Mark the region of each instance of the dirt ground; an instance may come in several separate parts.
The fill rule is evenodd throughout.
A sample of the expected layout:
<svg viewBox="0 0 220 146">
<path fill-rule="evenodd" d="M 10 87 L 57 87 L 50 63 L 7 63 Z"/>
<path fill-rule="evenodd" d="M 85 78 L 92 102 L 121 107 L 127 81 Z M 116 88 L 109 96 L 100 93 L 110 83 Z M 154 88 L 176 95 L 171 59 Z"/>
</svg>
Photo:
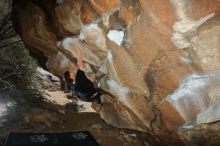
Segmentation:
<svg viewBox="0 0 220 146">
<path fill-rule="evenodd" d="M 87 103 L 70 99 L 68 99 L 66 94 L 61 91 L 47 91 L 47 97 L 48 102 L 44 102 L 39 106 L 30 105 L 25 102 L 18 104 L 13 108 L 9 109 L 8 113 L 4 117 L 0 117 L 0 120 L 4 120 L 3 121 L 0 126 L 0 142 L 2 143 L 5 137 L 11 132 L 59 132 L 82 131 L 86 130 L 90 131 L 100 145 L 101 146 L 156 146 L 155 140 L 148 134 L 130 130 L 116 128 L 106 124 L 95 111 L 91 107 L 91 103 Z"/>
</svg>

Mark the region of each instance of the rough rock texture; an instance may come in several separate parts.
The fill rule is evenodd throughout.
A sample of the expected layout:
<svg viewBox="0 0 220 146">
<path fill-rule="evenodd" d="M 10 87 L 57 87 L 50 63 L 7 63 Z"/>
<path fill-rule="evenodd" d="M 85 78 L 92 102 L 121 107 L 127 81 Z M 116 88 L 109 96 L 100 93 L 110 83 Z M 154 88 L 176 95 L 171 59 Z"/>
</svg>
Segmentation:
<svg viewBox="0 0 220 146">
<path fill-rule="evenodd" d="M 99 78 L 100 87 L 111 94 L 113 96 L 106 95 L 102 97 L 104 106 L 99 115 L 108 123 L 116 127 L 133 129 L 149 133 L 165 144 L 174 145 L 200 145 L 202 139 L 202 145 L 212 145 L 219 144 L 220 138 L 218 133 L 220 128 L 219 123 L 220 116 L 219 111 L 220 96 L 219 92 L 220 86 L 220 24 L 220 0 L 115 0 L 66 0 L 60 1 L 44 0 L 21 0 L 15 1 L 14 14 L 14 22 L 17 26 L 17 30 L 21 35 L 23 40 L 30 49 L 33 55 L 40 60 L 46 58 L 48 59 L 44 63 L 49 71 L 61 77 L 66 70 L 76 71 L 76 66 L 74 42 L 78 39 L 81 41 L 82 50 L 86 66 L 86 73 L 95 80 Z M 216 133 L 213 141 L 211 133 Z M 197 129 L 203 132 L 198 134 Z"/>
<path fill-rule="evenodd" d="M 37 81 L 42 89 L 47 89 L 51 91 L 56 91 L 61 89 L 60 79 L 52 74 L 44 70 L 40 67 L 37 67 L 36 71 L 36 75 Z"/>
</svg>

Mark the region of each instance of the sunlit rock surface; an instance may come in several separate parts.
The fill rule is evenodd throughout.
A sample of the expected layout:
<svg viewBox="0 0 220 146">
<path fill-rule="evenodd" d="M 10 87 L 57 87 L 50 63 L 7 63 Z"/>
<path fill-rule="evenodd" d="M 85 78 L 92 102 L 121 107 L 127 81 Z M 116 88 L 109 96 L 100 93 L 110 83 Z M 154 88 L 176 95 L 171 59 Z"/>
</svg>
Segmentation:
<svg viewBox="0 0 220 146">
<path fill-rule="evenodd" d="M 149 133 L 158 138 L 162 143 L 172 145 L 212 145 L 219 144 L 220 138 L 219 132 L 220 106 L 220 29 L 220 0 L 141 0 L 137 1 L 133 0 L 60 0 L 54 1 L 50 0 L 42 1 L 44 0 L 35 1 L 21 0 L 15 1 L 14 14 L 14 22 L 17 26 L 17 30 L 21 35 L 23 40 L 29 48 L 33 55 L 39 60 L 44 59 L 44 63 L 49 71 L 54 74 L 60 76 L 67 70 L 74 72 L 76 71 L 76 54 L 74 46 L 74 40 L 80 39 L 84 60 L 87 65 L 86 73 L 89 76 L 93 75 L 94 79 L 98 79 L 99 84 L 102 89 L 109 93 L 109 95 L 103 95 L 102 98 L 104 105 L 99 114 L 107 123 L 117 127 L 133 129 Z M 215 138 L 208 134 L 212 132 Z M 201 133 L 195 132 L 199 129 Z"/>
<path fill-rule="evenodd" d="M 40 67 L 37 67 L 35 77 L 36 75 L 37 80 L 41 87 L 41 88 L 51 90 L 49 91 L 59 90 L 61 87 L 60 79 L 52 74 L 44 70 Z"/>
</svg>

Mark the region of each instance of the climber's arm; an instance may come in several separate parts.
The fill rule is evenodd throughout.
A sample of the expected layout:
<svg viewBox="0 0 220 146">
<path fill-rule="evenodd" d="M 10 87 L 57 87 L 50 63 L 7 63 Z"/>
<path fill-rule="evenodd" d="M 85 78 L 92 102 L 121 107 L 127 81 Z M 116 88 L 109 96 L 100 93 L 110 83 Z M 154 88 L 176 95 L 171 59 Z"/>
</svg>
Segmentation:
<svg viewBox="0 0 220 146">
<path fill-rule="evenodd" d="M 84 71 L 84 65 L 82 55 L 81 49 L 79 48 L 77 48 L 77 65 L 80 70 Z"/>
<path fill-rule="evenodd" d="M 84 67 L 83 58 L 81 50 L 81 46 L 80 43 L 82 43 L 78 40 L 77 40 L 74 46 L 76 47 L 77 62 L 77 65 L 80 70 L 84 71 Z"/>
</svg>

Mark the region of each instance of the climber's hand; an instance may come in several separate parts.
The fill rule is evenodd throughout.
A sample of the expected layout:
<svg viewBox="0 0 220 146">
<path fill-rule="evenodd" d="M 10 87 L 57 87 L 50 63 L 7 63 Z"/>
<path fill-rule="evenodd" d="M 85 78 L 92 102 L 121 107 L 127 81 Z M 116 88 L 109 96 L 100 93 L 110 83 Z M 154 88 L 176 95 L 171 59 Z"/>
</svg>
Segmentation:
<svg viewBox="0 0 220 146">
<path fill-rule="evenodd" d="M 81 48 L 83 48 L 82 45 L 82 44 L 78 38 L 73 37 L 73 44 L 72 42 L 73 48 L 77 49 L 74 51 L 76 51 L 77 63 L 78 68 L 83 71 L 84 71 L 83 54 L 82 56 Z"/>
</svg>

